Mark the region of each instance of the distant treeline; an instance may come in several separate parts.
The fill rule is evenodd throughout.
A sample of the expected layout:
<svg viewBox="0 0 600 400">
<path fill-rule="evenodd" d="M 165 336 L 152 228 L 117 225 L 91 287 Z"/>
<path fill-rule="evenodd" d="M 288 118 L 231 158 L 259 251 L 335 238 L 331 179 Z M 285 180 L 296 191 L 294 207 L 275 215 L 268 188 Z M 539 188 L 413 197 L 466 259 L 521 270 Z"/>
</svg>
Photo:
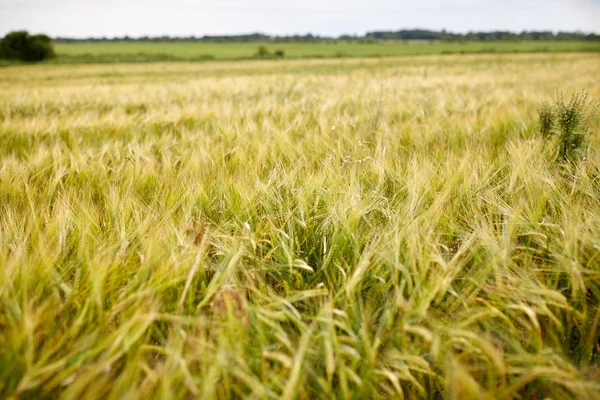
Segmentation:
<svg viewBox="0 0 600 400">
<path fill-rule="evenodd" d="M 53 40 L 59 42 L 77 42 L 81 41 L 92 42 L 114 41 L 173 42 L 270 42 L 276 42 L 357 41 L 366 42 L 384 40 L 429 40 L 452 41 L 510 41 L 527 40 L 586 41 L 600 41 L 600 35 L 593 33 L 573 32 L 525 31 L 519 33 L 507 31 L 452 33 L 444 30 L 440 31 L 417 29 L 410 30 L 388 31 L 379 31 L 367 32 L 364 36 L 354 35 L 342 35 L 338 37 L 331 37 L 308 34 L 302 35 L 275 36 L 257 33 L 238 35 L 214 36 L 193 36 L 177 37 L 171 36 L 109 37 L 70 38 L 58 37 Z"/>
<path fill-rule="evenodd" d="M 600 40 L 600 36 L 594 33 L 588 34 L 580 32 L 563 32 L 541 31 L 525 31 L 518 33 L 507 31 L 475 32 L 469 32 L 465 34 L 453 33 L 442 31 L 416 30 L 401 30 L 399 31 L 380 31 L 370 32 L 366 34 L 365 38 L 384 40 L 437 40 L 458 41 L 462 40 L 471 41 L 533 40 Z"/>
</svg>

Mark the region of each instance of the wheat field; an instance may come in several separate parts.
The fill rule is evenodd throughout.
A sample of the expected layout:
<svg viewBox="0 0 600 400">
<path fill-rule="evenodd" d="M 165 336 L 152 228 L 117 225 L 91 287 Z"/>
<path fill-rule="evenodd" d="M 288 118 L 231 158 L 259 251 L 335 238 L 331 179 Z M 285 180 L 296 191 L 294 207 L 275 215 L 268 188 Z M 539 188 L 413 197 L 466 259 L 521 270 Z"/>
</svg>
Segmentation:
<svg viewBox="0 0 600 400">
<path fill-rule="evenodd" d="M 12 399 L 320 398 L 531 399 L 599 398 L 600 386 L 600 116 L 593 119 L 587 157 L 573 164 L 556 163 L 538 133 L 536 105 L 559 89 L 567 93 L 586 88 L 592 97 L 600 100 L 600 55 L 590 54 L 434 56 L 364 59 L 5 67 L 0 70 L 0 397 Z"/>
</svg>

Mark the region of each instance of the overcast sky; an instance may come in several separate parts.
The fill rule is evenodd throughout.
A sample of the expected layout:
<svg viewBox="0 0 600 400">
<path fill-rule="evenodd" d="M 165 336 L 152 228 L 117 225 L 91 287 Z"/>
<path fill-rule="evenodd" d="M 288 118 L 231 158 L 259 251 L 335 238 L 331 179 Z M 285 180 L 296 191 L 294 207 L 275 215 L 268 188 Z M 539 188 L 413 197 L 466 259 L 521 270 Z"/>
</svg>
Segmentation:
<svg viewBox="0 0 600 400">
<path fill-rule="evenodd" d="M 421 0 L 417 1 L 397 0 L 257 0 L 251 1 L 229 0 L 20 0 L 0 0 L 0 36 L 11 30 L 25 29 L 35 33 L 42 32 L 54 36 L 86 37 L 91 36 L 194 35 L 260 32 L 271 34 L 309 33 L 326 35 L 361 34 L 371 30 L 394 30 L 409 28 L 445 29 L 458 32 L 473 30 L 565 30 L 600 31 L 600 0 Z"/>
</svg>

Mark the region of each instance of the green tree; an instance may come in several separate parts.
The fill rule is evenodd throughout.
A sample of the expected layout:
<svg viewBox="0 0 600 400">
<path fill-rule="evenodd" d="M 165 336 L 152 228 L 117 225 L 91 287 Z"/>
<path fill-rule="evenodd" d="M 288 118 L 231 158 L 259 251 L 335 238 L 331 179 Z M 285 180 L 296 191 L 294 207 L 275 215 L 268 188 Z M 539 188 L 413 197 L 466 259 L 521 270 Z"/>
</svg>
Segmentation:
<svg viewBox="0 0 600 400">
<path fill-rule="evenodd" d="M 41 34 L 35 35 L 31 35 L 26 31 L 14 31 L 7 34 L 4 38 L 0 40 L 0 58 L 17 60 L 31 62 L 35 62 L 56 56 L 49 36 Z"/>
<path fill-rule="evenodd" d="M 264 58 L 270 56 L 270 53 L 266 46 L 259 46 L 259 47 L 256 54 L 257 57 Z"/>
</svg>

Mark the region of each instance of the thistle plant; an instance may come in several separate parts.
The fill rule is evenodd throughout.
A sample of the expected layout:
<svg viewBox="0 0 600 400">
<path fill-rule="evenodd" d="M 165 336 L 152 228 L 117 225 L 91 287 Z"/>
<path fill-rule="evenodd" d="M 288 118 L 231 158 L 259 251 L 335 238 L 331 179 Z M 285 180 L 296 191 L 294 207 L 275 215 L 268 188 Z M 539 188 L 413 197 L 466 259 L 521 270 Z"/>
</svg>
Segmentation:
<svg viewBox="0 0 600 400">
<path fill-rule="evenodd" d="M 594 100 L 589 100 L 589 94 L 585 91 L 581 91 L 573 94 L 569 101 L 565 101 L 563 93 L 557 90 L 553 105 L 547 101 L 542 102 L 538 108 L 540 132 L 544 139 L 549 141 L 552 137 L 556 136 L 557 154 L 557 159 L 562 161 L 579 159 L 585 152 L 587 146 L 586 142 L 587 138 L 590 134 L 590 125 L 593 118 L 598 107 L 598 102 Z"/>
<path fill-rule="evenodd" d="M 554 132 L 553 131 L 555 127 L 555 115 L 554 110 L 551 104 L 547 101 L 543 101 L 538 107 L 538 111 L 540 123 L 540 133 L 544 138 L 548 138 L 552 136 Z"/>
</svg>

